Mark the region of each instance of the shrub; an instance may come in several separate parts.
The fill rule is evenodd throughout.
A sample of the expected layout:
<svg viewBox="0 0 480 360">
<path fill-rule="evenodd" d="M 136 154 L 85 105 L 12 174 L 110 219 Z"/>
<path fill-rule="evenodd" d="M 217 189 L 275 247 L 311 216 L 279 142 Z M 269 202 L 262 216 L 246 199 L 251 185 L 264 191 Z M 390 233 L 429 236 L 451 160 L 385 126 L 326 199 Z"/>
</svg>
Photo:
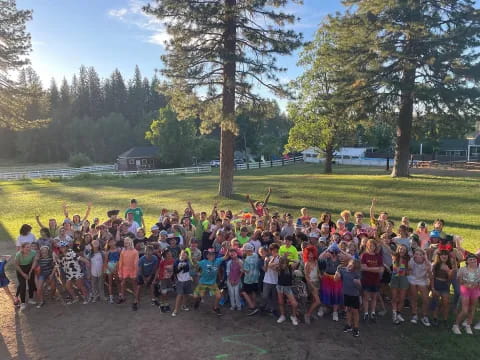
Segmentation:
<svg viewBox="0 0 480 360">
<path fill-rule="evenodd" d="M 70 155 L 68 162 L 70 167 L 79 168 L 85 166 L 91 165 L 92 164 L 92 160 L 86 154 L 82 153 L 78 153 Z"/>
</svg>

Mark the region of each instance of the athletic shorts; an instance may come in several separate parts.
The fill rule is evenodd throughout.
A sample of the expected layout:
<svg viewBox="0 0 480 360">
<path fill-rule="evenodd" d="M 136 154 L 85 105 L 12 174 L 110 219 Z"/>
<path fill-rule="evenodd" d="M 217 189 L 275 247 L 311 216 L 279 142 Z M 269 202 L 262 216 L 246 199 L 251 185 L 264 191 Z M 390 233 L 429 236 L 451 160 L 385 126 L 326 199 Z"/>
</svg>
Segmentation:
<svg viewBox="0 0 480 360">
<path fill-rule="evenodd" d="M 356 296 L 344 295 L 344 306 L 350 308 L 355 309 L 359 309 L 360 307 L 360 303 L 359 296 Z"/>
<path fill-rule="evenodd" d="M 377 285 L 362 285 L 362 287 L 363 291 L 373 293 L 375 293 L 379 292 L 379 286 Z"/>
<path fill-rule="evenodd" d="M 106 271 L 105 271 L 107 275 L 113 274 L 117 265 L 118 262 L 109 261 L 107 264 L 107 266 Z"/>
<path fill-rule="evenodd" d="M 161 280 L 160 281 L 160 293 L 164 295 L 168 293 L 168 291 L 173 289 L 172 283 L 171 279 L 163 279 Z"/>
<path fill-rule="evenodd" d="M 436 279 L 434 279 L 434 287 L 433 285 L 434 290 L 440 294 L 441 295 L 448 295 L 450 292 L 450 281 L 444 281 Z"/>
<path fill-rule="evenodd" d="M 207 293 L 207 291 L 210 296 L 218 295 L 216 294 L 220 295 L 220 291 L 217 285 L 215 284 L 210 285 L 206 284 L 198 284 L 194 291 L 194 296 L 199 296 L 203 297 Z"/>
<path fill-rule="evenodd" d="M 460 293 L 463 298 L 472 299 L 472 300 L 477 299 L 480 295 L 480 290 L 477 286 L 477 288 L 471 288 L 464 285 L 461 285 L 460 289 Z"/>
<path fill-rule="evenodd" d="M 148 287 L 152 285 L 154 278 L 154 276 L 150 276 L 150 277 L 146 284 L 145 284 L 144 277 L 140 275 L 138 275 L 136 280 L 138 285 L 145 285 Z M 148 278 L 148 276 L 145 277 Z"/>
<path fill-rule="evenodd" d="M 191 280 L 187 280 L 189 281 L 177 281 L 176 284 L 176 294 L 179 295 L 191 295 L 193 292 L 193 281 Z"/>
<path fill-rule="evenodd" d="M 258 283 L 249 284 L 245 284 L 244 282 L 242 291 L 248 294 L 250 294 L 258 292 Z"/>
<path fill-rule="evenodd" d="M 391 280 L 390 285 L 391 288 L 400 289 L 408 289 L 409 285 L 409 284 L 408 280 L 406 276 L 392 276 Z"/>
</svg>

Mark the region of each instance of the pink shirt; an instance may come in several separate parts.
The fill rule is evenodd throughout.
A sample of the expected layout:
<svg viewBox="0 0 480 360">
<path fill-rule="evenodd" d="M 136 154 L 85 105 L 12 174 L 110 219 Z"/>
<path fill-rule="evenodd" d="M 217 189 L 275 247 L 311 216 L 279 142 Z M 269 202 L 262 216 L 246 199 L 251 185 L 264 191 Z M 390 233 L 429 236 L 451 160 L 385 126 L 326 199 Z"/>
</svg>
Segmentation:
<svg viewBox="0 0 480 360">
<path fill-rule="evenodd" d="M 138 264 L 139 258 L 138 251 L 134 249 L 125 249 L 121 251 L 118 269 L 120 279 L 121 278 L 135 278 L 137 274 Z"/>
</svg>

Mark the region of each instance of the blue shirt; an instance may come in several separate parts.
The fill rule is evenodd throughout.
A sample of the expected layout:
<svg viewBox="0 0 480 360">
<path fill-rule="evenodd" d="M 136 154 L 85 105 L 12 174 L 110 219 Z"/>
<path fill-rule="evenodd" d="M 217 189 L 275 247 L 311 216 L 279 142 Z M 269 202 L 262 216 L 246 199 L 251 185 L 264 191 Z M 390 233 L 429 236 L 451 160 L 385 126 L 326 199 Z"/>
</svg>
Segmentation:
<svg viewBox="0 0 480 360">
<path fill-rule="evenodd" d="M 205 285 L 211 285 L 215 284 L 218 271 L 219 267 L 223 261 L 223 258 L 216 258 L 213 262 L 206 259 L 199 261 L 198 264 L 201 270 L 201 274 L 199 279 L 199 283 Z"/>
<path fill-rule="evenodd" d="M 155 271 L 157 267 L 158 262 L 158 258 L 154 255 L 152 255 L 150 259 L 147 259 L 147 258 L 146 254 L 139 259 L 138 268 L 139 266 L 139 274 L 143 276 L 151 276 Z"/>
<path fill-rule="evenodd" d="M 0 262 L 0 276 L 5 276 L 5 268 L 7 261 L 5 260 L 1 261 Z"/>
<path fill-rule="evenodd" d="M 243 282 L 246 284 L 251 284 L 258 283 L 260 274 L 259 263 L 259 257 L 255 252 L 251 255 L 246 257 L 244 261 L 243 268 L 246 271 Z"/>
</svg>

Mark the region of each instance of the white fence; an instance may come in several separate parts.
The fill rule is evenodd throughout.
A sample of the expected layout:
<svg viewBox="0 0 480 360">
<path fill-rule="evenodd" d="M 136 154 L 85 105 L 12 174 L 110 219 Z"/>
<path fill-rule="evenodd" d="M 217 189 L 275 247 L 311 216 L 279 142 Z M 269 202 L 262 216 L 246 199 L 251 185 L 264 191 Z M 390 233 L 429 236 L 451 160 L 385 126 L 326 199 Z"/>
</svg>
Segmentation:
<svg viewBox="0 0 480 360">
<path fill-rule="evenodd" d="M 241 170 L 256 169 L 263 168 L 278 167 L 295 164 L 296 163 L 303 162 L 303 156 L 299 156 L 291 159 L 285 159 L 268 161 L 258 162 L 252 162 L 241 164 L 236 164 L 235 167 L 236 170 Z"/>
<path fill-rule="evenodd" d="M 98 173 L 111 171 L 115 169 L 115 165 L 100 165 L 96 166 L 92 166 L 77 168 L 52 169 L 44 170 L 26 170 L 14 172 L 0 172 L 0 180 L 14 180 L 25 179 L 48 178 L 53 178 L 57 177 L 64 178 L 70 178 L 78 175 L 84 173 Z"/>
<path fill-rule="evenodd" d="M 160 175 L 194 174 L 205 173 L 210 173 L 212 170 L 211 166 L 203 166 L 180 168 L 130 171 L 114 171 L 115 165 L 102 165 L 100 166 L 93 166 L 80 168 L 60 169 L 23 171 L 15 172 L 8 172 L 0 173 L 0 180 L 18 180 L 27 179 L 50 178 L 59 178 L 66 179 L 74 177 L 84 173 L 88 173 L 100 176 L 131 176 L 143 174 Z M 299 162 L 303 162 L 303 157 L 299 156 L 288 160 L 284 159 L 280 160 L 257 162 L 253 162 L 235 165 L 235 170 L 241 170 L 276 167 L 290 165 Z"/>
</svg>

